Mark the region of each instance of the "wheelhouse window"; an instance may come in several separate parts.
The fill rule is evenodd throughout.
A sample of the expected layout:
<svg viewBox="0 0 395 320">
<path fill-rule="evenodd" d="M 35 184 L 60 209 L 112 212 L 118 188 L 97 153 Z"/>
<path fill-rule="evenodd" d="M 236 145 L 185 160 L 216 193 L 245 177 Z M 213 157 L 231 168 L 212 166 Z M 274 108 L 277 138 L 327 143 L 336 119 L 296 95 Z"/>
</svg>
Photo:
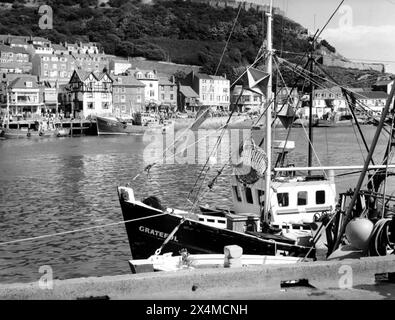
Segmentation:
<svg viewBox="0 0 395 320">
<path fill-rule="evenodd" d="M 285 207 L 289 206 L 289 194 L 287 193 L 277 193 L 278 206 L 279 205 L 281 207 Z"/>
<path fill-rule="evenodd" d="M 233 186 L 234 193 L 237 200 L 237 201 L 241 202 L 242 200 L 241 196 L 239 192 L 239 190 L 237 186 Z"/>
<path fill-rule="evenodd" d="M 245 190 L 247 203 L 253 204 L 253 197 L 252 193 L 251 188 L 247 187 L 246 188 Z"/>
<path fill-rule="evenodd" d="M 325 191 L 323 190 L 318 190 L 320 191 L 316 191 L 316 204 L 324 204 L 325 202 Z"/>
<path fill-rule="evenodd" d="M 307 205 L 307 200 L 308 198 L 307 191 L 300 191 L 299 193 L 298 191 L 297 198 L 297 205 Z"/>
</svg>

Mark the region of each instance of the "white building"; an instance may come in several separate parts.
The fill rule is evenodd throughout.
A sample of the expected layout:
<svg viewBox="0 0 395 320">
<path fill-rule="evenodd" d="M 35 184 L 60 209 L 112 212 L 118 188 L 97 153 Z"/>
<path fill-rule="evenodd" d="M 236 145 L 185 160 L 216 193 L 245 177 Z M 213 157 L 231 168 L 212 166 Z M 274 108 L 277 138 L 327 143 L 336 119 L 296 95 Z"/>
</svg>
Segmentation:
<svg viewBox="0 0 395 320">
<path fill-rule="evenodd" d="M 129 69 L 133 66 L 132 65 L 128 60 L 112 59 L 109 64 L 109 68 L 111 72 L 115 75 L 123 74 L 124 73 Z"/>
<path fill-rule="evenodd" d="M 192 71 L 185 79 L 183 82 L 184 85 L 189 85 L 195 92 L 199 94 L 199 100 L 203 106 L 210 106 L 214 108 L 225 110 L 229 110 L 230 100 L 230 81 L 224 77 L 220 76 L 213 76 L 201 73 L 196 73 Z"/>
<path fill-rule="evenodd" d="M 152 107 L 160 105 L 159 98 L 159 79 L 156 70 L 146 70 L 136 69 L 131 71 L 137 80 L 141 81 L 145 86 L 145 101 L 146 107 Z"/>
</svg>

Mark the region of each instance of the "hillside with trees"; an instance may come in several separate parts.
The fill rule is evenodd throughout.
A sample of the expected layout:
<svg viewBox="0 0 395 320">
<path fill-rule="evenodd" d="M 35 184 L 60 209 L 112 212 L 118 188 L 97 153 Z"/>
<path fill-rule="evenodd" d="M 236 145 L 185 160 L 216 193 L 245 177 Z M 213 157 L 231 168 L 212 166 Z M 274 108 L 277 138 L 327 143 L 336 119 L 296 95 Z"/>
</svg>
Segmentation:
<svg viewBox="0 0 395 320">
<path fill-rule="evenodd" d="M 106 53 L 121 56 L 135 57 L 140 56 L 153 60 L 160 60 L 186 64 L 201 65 L 203 71 L 212 74 L 216 71 L 221 55 L 239 10 L 232 8 L 216 8 L 203 4 L 179 0 L 169 1 L 156 1 L 150 4 L 145 4 L 137 0 L 112 0 L 97 7 L 97 0 L 48 0 L 44 1 L 54 9 L 53 30 L 41 30 L 38 25 L 39 17 L 38 8 L 24 6 L 22 1 L 15 1 L 11 9 L 0 10 L 0 34 L 31 35 L 45 37 L 56 43 L 87 41 L 97 42 Z M 253 62 L 266 35 L 264 14 L 252 9 L 247 11 L 241 10 L 218 71 L 219 75 L 225 73 L 232 79 L 236 78 L 238 70 Z M 273 44 L 275 49 L 281 50 L 280 55 L 293 61 L 298 61 L 299 57 L 285 52 L 305 52 L 309 47 L 305 28 L 285 17 L 275 15 L 273 26 Z M 337 50 L 324 40 L 320 43 L 334 53 Z"/>
</svg>

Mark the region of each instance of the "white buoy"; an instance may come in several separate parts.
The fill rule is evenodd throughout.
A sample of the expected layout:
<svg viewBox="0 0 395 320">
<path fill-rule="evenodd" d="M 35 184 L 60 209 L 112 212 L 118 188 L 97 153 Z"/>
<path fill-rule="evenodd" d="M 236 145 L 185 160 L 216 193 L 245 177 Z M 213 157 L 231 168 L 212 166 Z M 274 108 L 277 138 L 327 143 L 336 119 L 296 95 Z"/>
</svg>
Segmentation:
<svg viewBox="0 0 395 320">
<path fill-rule="evenodd" d="M 369 242 L 373 229 L 374 225 L 370 220 L 363 218 L 355 218 L 349 222 L 346 227 L 345 233 L 348 240 L 353 247 L 361 250 L 365 250 L 368 248 Z"/>
</svg>

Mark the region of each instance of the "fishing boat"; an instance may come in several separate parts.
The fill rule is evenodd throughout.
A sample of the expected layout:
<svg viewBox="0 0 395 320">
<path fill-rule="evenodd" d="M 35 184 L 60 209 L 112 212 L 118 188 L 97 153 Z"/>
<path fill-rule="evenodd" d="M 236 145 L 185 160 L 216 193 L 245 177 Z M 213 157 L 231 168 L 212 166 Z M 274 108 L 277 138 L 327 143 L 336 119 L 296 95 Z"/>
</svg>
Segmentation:
<svg viewBox="0 0 395 320">
<path fill-rule="evenodd" d="M 97 130 L 98 135 L 119 135 L 138 134 L 142 134 L 148 129 L 158 129 L 165 133 L 170 128 L 172 123 L 169 121 L 157 121 L 137 122 L 132 119 L 122 119 L 117 117 L 103 116 L 96 116 Z"/>
<path fill-rule="evenodd" d="M 0 128 L 0 136 L 6 139 L 31 138 L 37 138 L 60 137 L 65 137 L 70 135 L 70 129 L 57 126 L 58 125 L 50 124 L 49 125 L 45 122 L 41 122 L 37 121 L 33 126 L 14 128 L 10 128 L 10 125 L 4 125 L 3 128 Z"/>
</svg>

